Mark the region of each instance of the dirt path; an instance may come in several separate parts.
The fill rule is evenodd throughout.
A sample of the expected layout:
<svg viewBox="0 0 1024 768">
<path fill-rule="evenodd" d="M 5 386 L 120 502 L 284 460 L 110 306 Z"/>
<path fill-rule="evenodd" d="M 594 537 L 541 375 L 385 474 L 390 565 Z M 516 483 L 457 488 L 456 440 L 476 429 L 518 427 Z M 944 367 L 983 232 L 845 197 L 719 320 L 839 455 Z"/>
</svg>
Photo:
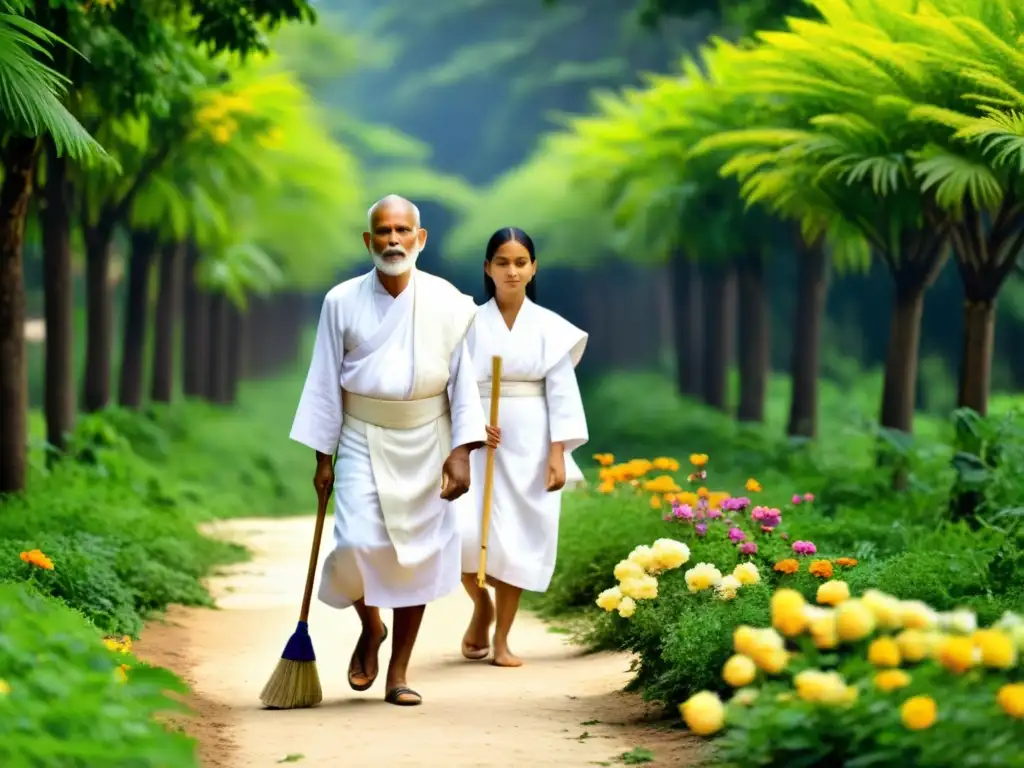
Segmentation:
<svg viewBox="0 0 1024 768">
<path fill-rule="evenodd" d="M 647 724 L 645 708 L 632 697 L 619 693 L 628 678 L 628 658 L 612 654 L 583 655 L 532 615 L 521 615 L 514 631 L 513 646 L 528 662 L 520 669 L 497 669 L 485 663 L 465 662 L 458 653 L 459 640 L 470 615 L 470 603 L 459 593 L 428 607 L 413 660 L 410 683 L 424 695 L 424 706 L 403 709 L 383 703 L 383 676 L 370 692 L 359 694 L 347 688 L 345 673 L 359 631 L 355 613 L 334 611 L 314 601 L 310 623 L 326 700 L 313 710 L 263 711 L 257 697 L 295 624 L 313 521 L 293 518 L 241 520 L 218 524 L 209 532 L 245 544 L 255 553 L 252 561 L 229 569 L 209 584 L 221 610 L 174 608 L 162 622 L 149 625 L 138 645 L 139 655 L 152 663 L 172 668 L 194 685 L 197 716 L 188 728 L 200 741 L 204 768 L 262 768 L 282 763 L 310 766 L 404 766 L 489 767 L 614 765 L 637 747 L 651 751 L 654 759 L 638 760 L 650 766 L 692 766 L 700 748 L 657 725 Z M 387 643 L 381 653 L 382 668 L 387 663 Z"/>
</svg>

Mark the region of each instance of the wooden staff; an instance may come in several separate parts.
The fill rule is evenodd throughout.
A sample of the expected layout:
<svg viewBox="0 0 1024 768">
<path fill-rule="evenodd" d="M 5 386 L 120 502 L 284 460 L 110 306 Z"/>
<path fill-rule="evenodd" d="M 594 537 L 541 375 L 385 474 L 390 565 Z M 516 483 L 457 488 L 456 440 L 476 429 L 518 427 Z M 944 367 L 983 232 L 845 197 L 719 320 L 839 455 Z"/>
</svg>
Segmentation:
<svg viewBox="0 0 1024 768">
<path fill-rule="evenodd" d="M 495 448 L 487 446 L 486 464 L 483 495 L 480 555 L 477 577 L 477 583 L 482 588 L 486 586 L 486 574 L 487 546 L 490 524 L 493 489 L 495 458 Z M 501 388 L 502 358 L 495 355 L 492 359 L 492 380 L 490 410 L 490 424 L 493 428 L 498 426 L 500 392 Z"/>
</svg>

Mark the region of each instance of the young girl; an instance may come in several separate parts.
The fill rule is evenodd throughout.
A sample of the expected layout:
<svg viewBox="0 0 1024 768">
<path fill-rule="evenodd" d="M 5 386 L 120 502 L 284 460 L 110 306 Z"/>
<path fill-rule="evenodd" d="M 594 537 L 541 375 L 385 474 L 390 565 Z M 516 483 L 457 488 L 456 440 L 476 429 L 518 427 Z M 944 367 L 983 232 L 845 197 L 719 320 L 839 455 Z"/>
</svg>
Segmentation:
<svg viewBox="0 0 1024 768">
<path fill-rule="evenodd" d="M 523 663 L 509 648 L 508 637 L 523 590 L 543 592 L 548 588 L 555 564 L 562 489 L 567 480 L 567 467 L 580 475 L 570 453 L 588 440 L 586 420 L 574 370 L 584 351 L 588 335 L 552 311 L 534 304 L 536 259 L 533 241 L 519 228 L 505 228 L 495 233 L 486 246 L 484 285 L 489 301 L 480 308 L 467 339 L 486 413 L 490 409 L 492 356 L 502 357 L 499 430 L 489 430 L 492 445 L 497 443 L 486 570 L 489 584 L 495 588 L 496 611 L 488 590 L 477 586 L 486 452 L 473 453 L 471 490 L 462 499 L 459 524 L 463 535 L 463 585 L 474 602 L 474 615 L 462 641 L 462 654 L 469 659 L 485 659 L 490 651 L 490 626 L 494 623 L 493 664 L 515 668 Z"/>
</svg>

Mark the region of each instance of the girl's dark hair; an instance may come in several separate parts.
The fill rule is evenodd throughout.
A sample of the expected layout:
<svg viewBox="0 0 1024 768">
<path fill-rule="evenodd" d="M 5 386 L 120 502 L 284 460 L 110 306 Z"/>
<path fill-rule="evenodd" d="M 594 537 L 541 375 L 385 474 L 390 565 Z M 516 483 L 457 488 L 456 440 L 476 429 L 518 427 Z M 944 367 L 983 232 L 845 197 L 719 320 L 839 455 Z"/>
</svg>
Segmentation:
<svg viewBox="0 0 1024 768">
<path fill-rule="evenodd" d="M 536 262 L 535 246 L 530 236 L 521 229 L 513 227 L 506 227 L 495 232 L 488 241 L 485 253 L 485 261 L 491 262 L 498 249 L 510 242 L 519 242 L 528 252 L 532 263 Z M 493 280 L 484 272 L 484 285 L 486 301 L 494 298 L 496 289 Z M 526 296 L 532 301 L 536 302 L 536 276 L 526 285 Z"/>
</svg>

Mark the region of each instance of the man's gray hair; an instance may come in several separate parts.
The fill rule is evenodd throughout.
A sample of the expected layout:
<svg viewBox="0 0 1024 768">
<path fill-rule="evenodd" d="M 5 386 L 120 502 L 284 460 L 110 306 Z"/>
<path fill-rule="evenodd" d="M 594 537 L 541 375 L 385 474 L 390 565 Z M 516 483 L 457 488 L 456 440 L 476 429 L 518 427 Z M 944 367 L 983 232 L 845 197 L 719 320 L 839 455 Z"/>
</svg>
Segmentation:
<svg viewBox="0 0 1024 768">
<path fill-rule="evenodd" d="M 372 230 L 374 217 L 379 209 L 392 205 L 405 205 L 412 211 L 414 218 L 414 224 L 418 229 L 421 225 L 421 215 L 417 206 L 407 199 L 396 194 L 389 194 L 374 203 L 368 210 L 367 214 L 368 228 Z"/>
</svg>

